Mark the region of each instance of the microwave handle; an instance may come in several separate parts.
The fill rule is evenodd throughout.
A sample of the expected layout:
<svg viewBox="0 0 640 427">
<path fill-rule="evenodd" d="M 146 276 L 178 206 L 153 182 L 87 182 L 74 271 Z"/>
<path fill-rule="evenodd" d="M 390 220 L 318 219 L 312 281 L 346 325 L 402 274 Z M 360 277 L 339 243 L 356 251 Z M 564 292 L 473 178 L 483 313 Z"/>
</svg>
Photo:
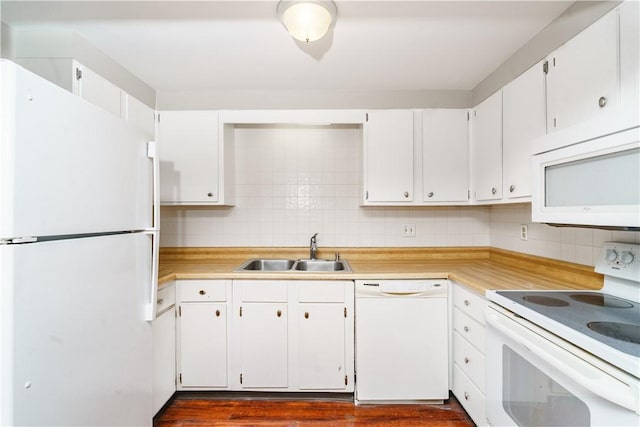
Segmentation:
<svg viewBox="0 0 640 427">
<path fill-rule="evenodd" d="M 487 309 L 485 319 L 488 325 L 534 354 L 548 364 L 567 375 L 578 384 L 596 395 L 617 405 L 635 412 L 639 411 L 639 402 L 633 398 L 628 385 L 620 381 L 576 356 L 568 360 L 567 356 L 568 352 L 553 344 L 549 344 L 545 339 L 523 327 L 518 328 L 513 325 L 513 321 L 497 313 L 491 309 Z M 522 335 L 527 335 L 524 339 Z"/>
</svg>

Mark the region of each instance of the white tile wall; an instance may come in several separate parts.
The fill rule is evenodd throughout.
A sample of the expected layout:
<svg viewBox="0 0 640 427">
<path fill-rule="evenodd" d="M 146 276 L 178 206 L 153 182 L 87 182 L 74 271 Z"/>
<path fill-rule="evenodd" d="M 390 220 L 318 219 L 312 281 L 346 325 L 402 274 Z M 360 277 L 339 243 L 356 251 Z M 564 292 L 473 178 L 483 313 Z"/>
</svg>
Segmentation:
<svg viewBox="0 0 640 427">
<path fill-rule="evenodd" d="M 489 207 L 409 208 L 384 208 L 360 207 L 361 184 L 361 129 L 354 127 L 284 127 L 246 126 L 235 130 L 236 184 L 236 206 L 229 208 L 188 208 L 166 207 L 162 208 L 161 245 L 169 246 L 307 246 L 311 235 L 318 232 L 318 245 L 347 247 L 378 246 L 485 246 L 489 244 Z M 401 237 L 402 224 L 416 224 L 416 237 Z"/>
<path fill-rule="evenodd" d="M 490 220 L 490 236 L 491 246 L 551 258 L 587 265 L 595 265 L 603 243 L 609 241 L 640 243 L 640 232 L 633 232 L 611 231 L 597 229 L 564 227 L 560 228 L 531 222 L 531 207 L 529 203 L 510 205 L 497 205 L 491 207 Z M 528 240 L 524 241 L 520 239 L 520 227 L 523 223 L 528 226 Z"/>
<path fill-rule="evenodd" d="M 307 246 L 311 235 L 317 232 L 319 246 L 357 247 L 380 246 L 490 246 L 593 266 L 604 241 L 640 242 L 640 233 L 576 228 L 558 228 L 531 222 L 530 204 L 465 207 L 410 207 L 404 208 L 360 207 L 361 181 L 361 130 L 354 127 L 284 127 L 247 126 L 236 129 L 236 206 L 211 208 L 162 207 L 161 244 L 167 246 L 223 247 L 228 246 Z M 402 237 L 401 232 L 403 224 L 416 224 L 416 237 Z M 521 224 L 528 224 L 528 241 L 522 241 L 519 236 Z"/>
</svg>

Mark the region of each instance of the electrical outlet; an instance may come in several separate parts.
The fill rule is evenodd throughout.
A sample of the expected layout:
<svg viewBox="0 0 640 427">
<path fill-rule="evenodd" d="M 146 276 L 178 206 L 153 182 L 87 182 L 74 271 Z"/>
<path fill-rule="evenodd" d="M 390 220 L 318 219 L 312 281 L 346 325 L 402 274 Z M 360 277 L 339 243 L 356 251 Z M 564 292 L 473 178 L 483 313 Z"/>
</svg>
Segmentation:
<svg viewBox="0 0 640 427">
<path fill-rule="evenodd" d="M 520 239 L 524 241 L 528 240 L 528 227 L 526 224 L 522 224 L 520 227 Z"/>
<path fill-rule="evenodd" d="M 415 224 L 404 224 L 402 227 L 402 234 L 400 234 L 404 237 L 415 237 L 416 233 L 416 229 Z"/>
</svg>

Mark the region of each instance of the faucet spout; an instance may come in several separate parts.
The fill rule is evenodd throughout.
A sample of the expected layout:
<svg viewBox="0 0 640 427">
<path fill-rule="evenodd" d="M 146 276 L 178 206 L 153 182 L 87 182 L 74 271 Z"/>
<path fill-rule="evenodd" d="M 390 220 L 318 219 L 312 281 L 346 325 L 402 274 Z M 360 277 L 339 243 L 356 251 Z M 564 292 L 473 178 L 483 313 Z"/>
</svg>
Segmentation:
<svg viewBox="0 0 640 427">
<path fill-rule="evenodd" d="M 311 237 L 310 242 L 310 259 L 316 259 L 317 247 L 316 236 L 317 238 L 318 233 L 316 233 Z"/>
</svg>

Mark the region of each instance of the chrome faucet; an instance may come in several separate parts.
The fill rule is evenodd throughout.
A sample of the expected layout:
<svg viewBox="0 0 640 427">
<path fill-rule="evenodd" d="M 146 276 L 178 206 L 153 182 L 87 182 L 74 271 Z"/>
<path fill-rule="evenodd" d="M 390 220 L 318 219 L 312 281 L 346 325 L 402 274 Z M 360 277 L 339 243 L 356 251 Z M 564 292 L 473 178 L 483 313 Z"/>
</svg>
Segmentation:
<svg viewBox="0 0 640 427">
<path fill-rule="evenodd" d="M 311 237 L 310 242 L 310 259 L 316 259 L 317 247 L 316 236 L 319 234 L 317 233 L 316 233 Z"/>
</svg>

